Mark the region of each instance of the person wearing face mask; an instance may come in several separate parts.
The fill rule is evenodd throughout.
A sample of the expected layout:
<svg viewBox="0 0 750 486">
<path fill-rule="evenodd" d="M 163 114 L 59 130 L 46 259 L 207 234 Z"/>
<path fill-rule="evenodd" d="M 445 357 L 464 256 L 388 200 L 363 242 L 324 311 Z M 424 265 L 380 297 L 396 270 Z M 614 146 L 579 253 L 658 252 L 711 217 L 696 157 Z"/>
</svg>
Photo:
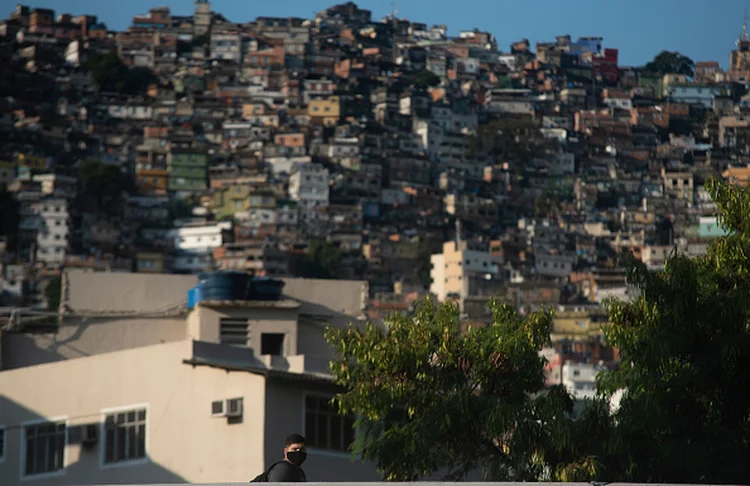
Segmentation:
<svg viewBox="0 0 750 486">
<path fill-rule="evenodd" d="M 305 438 L 298 434 L 291 434 L 285 439 L 284 456 L 284 460 L 273 465 L 268 471 L 268 482 L 307 482 L 306 477 L 304 472 L 301 467 L 307 456 L 305 445 Z"/>
</svg>

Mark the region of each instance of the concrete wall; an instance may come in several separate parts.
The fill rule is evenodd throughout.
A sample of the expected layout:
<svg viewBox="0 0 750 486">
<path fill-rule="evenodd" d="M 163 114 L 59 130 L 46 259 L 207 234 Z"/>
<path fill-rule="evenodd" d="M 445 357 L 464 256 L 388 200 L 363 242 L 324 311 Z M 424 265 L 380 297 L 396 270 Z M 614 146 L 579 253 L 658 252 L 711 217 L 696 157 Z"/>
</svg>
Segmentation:
<svg viewBox="0 0 750 486">
<path fill-rule="evenodd" d="M 325 315 L 345 314 L 351 317 L 357 317 L 363 314 L 368 296 L 368 285 L 367 281 L 285 278 L 284 296 L 301 301 L 300 314 Z"/>
<path fill-rule="evenodd" d="M 0 423 L 6 427 L 6 458 L 0 464 L 0 485 L 11 486 L 32 481 L 35 485 L 87 484 L 231 481 L 248 481 L 264 467 L 265 377 L 245 372 L 232 372 L 206 367 L 192 367 L 181 363 L 192 355 L 192 341 L 183 341 L 14 370 L 0 373 Z M 70 444 L 65 447 L 65 471 L 53 477 L 21 480 L 22 450 L 22 426 L 25 422 L 47 418 L 64 418 L 70 427 L 81 424 L 100 424 L 103 420 L 103 410 L 144 404 L 147 408 L 146 461 L 115 467 L 102 467 L 103 436 L 90 450 Z M 242 397 L 244 402 L 244 417 L 240 423 L 230 424 L 224 419 L 210 417 L 210 407 L 213 400 Z"/>
<path fill-rule="evenodd" d="M 200 306 L 192 311 L 188 319 L 189 325 L 189 334 L 191 339 L 217 343 L 220 343 L 220 318 L 239 318 L 248 320 L 250 328 L 250 346 L 259 356 L 261 351 L 260 346 L 262 333 L 278 333 L 285 334 L 285 355 L 294 355 L 298 354 L 297 308 L 281 308 L 271 307 L 257 308 L 235 307 L 208 307 Z"/>
<path fill-rule="evenodd" d="M 67 318 L 55 333 L 32 334 L 26 333 L 5 333 L 2 345 L 2 354 L 4 358 L 3 369 L 12 369 L 41 364 L 152 345 L 183 340 L 187 338 L 187 327 L 184 317 L 161 319 L 126 318 L 118 319 L 92 318 Z"/>
<path fill-rule="evenodd" d="M 331 347 L 325 339 L 324 332 L 326 324 L 312 321 L 308 321 L 303 318 L 298 322 L 298 335 L 297 350 L 298 354 L 312 356 L 318 356 L 328 358 L 332 357 L 332 351 Z"/>
<path fill-rule="evenodd" d="M 61 309 L 66 312 L 135 313 L 166 311 L 187 304 L 187 291 L 198 283 L 197 276 L 188 276 L 165 274 L 126 273 L 112 272 L 88 272 L 80 270 L 69 270 L 64 273 L 61 304 Z"/>
</svg>

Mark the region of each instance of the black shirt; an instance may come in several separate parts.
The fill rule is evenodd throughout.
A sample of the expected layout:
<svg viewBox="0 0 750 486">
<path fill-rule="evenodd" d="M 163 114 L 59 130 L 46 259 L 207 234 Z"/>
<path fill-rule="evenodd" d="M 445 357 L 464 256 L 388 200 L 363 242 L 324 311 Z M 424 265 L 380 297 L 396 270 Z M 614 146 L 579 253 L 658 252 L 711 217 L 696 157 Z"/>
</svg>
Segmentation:
<svg viewBox="0 0 750 486">
<path fill-rule="evenodd" d="M 271 467 L 268 473 L 268 478 L 269 482 L 306 482 L 306 477 L 304 472 L 301 468 L 296 466 L 285 460 Z"/>
</svg>

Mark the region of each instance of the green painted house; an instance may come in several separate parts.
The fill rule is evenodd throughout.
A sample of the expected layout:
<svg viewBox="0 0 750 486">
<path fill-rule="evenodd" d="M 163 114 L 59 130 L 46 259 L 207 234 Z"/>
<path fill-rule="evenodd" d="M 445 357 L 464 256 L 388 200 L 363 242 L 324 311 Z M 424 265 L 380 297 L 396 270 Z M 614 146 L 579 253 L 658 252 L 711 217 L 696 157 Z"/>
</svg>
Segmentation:
<svg viewBox="0 0 750 486">
<path fill-rule="evenodd" d="M 171 149 L 167 156 L 168 174 L 168 190 L 171 192 L 202 192 L 207 190 L 207 154 L 199 150 L 188 148 Z"/>
<path fill-rule="evenodd" d="M 234 184 L 217 190 L 212 194 L 213 210 L 215 215 L 220 219 L 233 216 L 236 212 L 260 209 L 276 209 L 277 203 L 275 195 L 266 188 L 260 188 L 247 184 Z"/>
</svg>

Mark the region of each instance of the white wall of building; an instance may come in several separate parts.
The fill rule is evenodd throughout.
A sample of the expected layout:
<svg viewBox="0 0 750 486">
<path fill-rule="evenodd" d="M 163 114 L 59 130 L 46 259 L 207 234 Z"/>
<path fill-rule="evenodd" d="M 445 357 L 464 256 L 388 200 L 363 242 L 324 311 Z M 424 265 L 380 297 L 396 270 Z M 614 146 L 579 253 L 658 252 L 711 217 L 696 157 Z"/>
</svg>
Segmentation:
<svg viewBox="0 0 750 486">
<path fill-rule="evenodd" d="M 320 205 L 328 205 L 329 201 L 329 189 L 328 170 L 320 165 L 311 163 L 297 165 L 289 180 L 289 194 L 291 199 L 303 203 L 310 203 Z"/>
<path fill-rule="evenodd" d="M 576 399 L 592 398 L 596 396 L 596 376 L 603 369 L 596 365 L 587 363 L 576 363 L 568 362 L 562 365 L 562 383 Z"/>
</svg>

